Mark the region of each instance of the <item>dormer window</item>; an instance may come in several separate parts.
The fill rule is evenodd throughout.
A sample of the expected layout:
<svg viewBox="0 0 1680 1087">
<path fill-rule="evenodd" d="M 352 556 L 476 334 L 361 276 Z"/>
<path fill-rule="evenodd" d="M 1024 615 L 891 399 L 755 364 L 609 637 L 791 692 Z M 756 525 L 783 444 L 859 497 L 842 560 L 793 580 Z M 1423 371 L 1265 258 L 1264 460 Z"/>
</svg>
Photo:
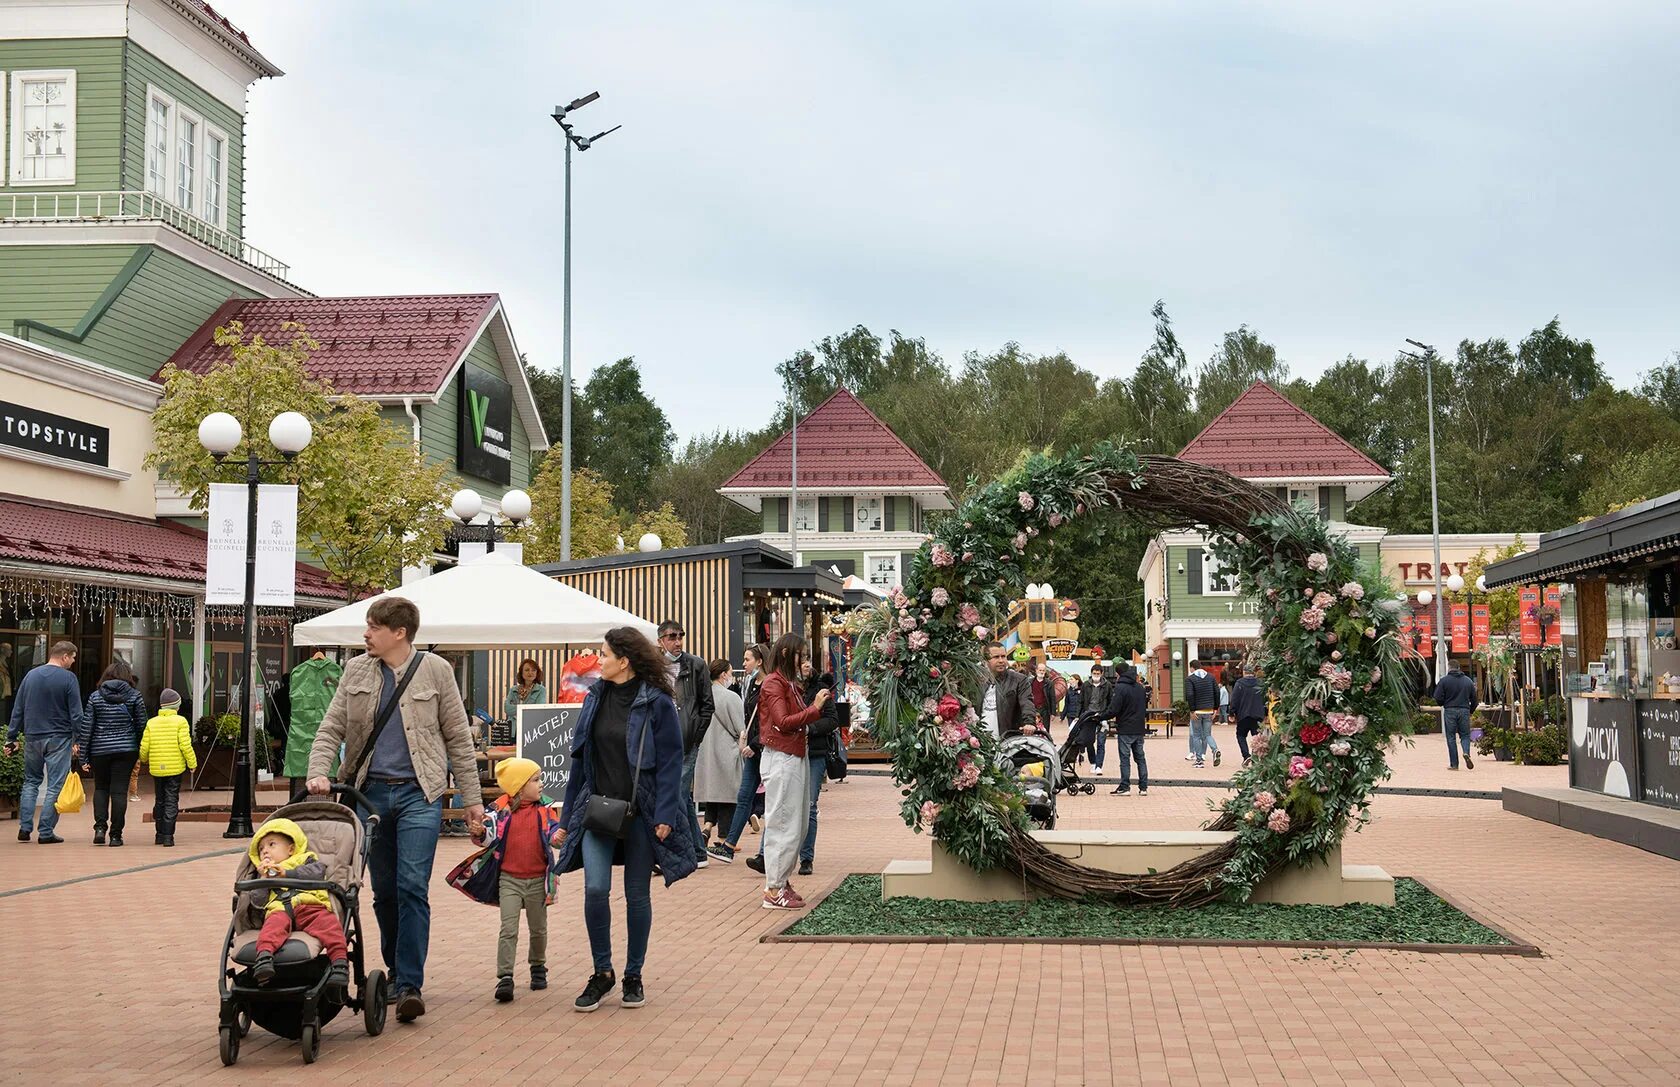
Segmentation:
<svg viewBox="0 0 1680 1087">
<path fill-rule="evenodd" d="M 854 503 L 854 519 L 850 529 L 856 532 L 879 532 L 883 530 L 882 498 L 878 496 L 857 497 Z"/>
<path fill-rule="evenodd" d="M 1288 489 L 1288 500 L 1291 504 L 1304 503 L 1315 510 L 1318 506 L 1318 490 L 1317 486 L 1291 485 Z"/>
<path fill-rule="evenodd" d="M 818 500 L 814 498 L 802 498 L 798 499 L 795 521 L 796 527 L 799 532 L 814 532 L 819 531 L 818 514 Z"/>
<path fill-rule="evenodd" d="M 11 184 L 16 185 L 58 185 L 74 183 L 75 177 L 76 131 L 76 72 L 69 70 L 13 71 L 11 83 Z"/>
</svg>

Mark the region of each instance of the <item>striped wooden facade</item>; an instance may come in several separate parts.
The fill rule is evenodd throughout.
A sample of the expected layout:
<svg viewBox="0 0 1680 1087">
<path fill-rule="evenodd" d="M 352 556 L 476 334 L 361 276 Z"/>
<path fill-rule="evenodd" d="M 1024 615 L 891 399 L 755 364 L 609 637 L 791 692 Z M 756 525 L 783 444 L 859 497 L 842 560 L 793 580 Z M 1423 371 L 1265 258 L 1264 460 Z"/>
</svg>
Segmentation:
<svg viewBox="0 0 1680 1087">
<path fill-rule="evenodd" d="M 587 569 L 550 574 L 560 581 L 655 624 L 670 618 L 682 623 L 687 634 L 686 650 L 709 662 L 720 657 L 735 661 L 740 652 L 741 610 L 740 588 L 731 586 L 731 561 L 726 555 L 625 567 Z M 595 647 L 572 647 L 488 652 L 488 690 L 492 697 L 492 712 L 499 717 L 507 691 L 514 684 L 519 662 L 527 657 L 538 661 L 552 694 L 553 680 L 566 660 L 577 653 L 591 651 Z"/>
</svg>

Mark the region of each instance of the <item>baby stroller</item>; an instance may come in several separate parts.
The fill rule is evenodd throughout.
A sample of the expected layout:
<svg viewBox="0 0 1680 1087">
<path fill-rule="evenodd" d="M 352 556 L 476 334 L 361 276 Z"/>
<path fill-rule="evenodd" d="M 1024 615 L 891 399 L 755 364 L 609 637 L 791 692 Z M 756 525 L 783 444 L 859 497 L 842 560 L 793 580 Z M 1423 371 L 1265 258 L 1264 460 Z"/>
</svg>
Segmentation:
<svg viewBox="0 0 1680 1087">
<path fill-rule="evenodd" d="M 1059 756 L 1062 767 L 1062 789 L 1070 795 L 1082 794 L 1091 796 L 1095 791 L 1095 785 L 1090 782 L 1081 782 L 1076 768 L 1079 758 L 1095 741 L 1098 729 L 1104 727 L 1101 715 L 1094 711 L 1080 715 L 1071 728 L 1069 736 L 1060 749 Z"/>
<path fill-rule="evenodd" d="M 1024 797 L 1028 816 L 1043 829 L 1053 829 L 1056 821 L 1056 794 L 1062 783 L 1062 762 L 1053 741 L 1041 735 L 1016 734 L 1007 737 L 999 744 L 997 762 L 1000 767 L 1011 770 Z"/>
<path fill-rule="evenodd" d="M 382 969 L 364 973 L 363 948 L 365 935 L 359 914 L 359 897 L 373 835 L 377 833 L 379 820 L 364 796 L 349 786 L 335 783 L 331 789 L 369 813 L 365 828 L 355 809 L 329 798 L 309 799 L 282 807 L 273 814 L 293 821 L 308 835 L 309 847 L 327 868 L 327 880 L 260 879 L 248 854 L 242 857 L 235 882 L 234 913 L 224 942 L 218 986 L 220 997 L 219 1033 L 221 1062 L 229 1067 L 237 1062 L 240 1043 L 253 1022 L 277 1036 L 300 1041 L 304 1063 L 316 1061 L 322 1028 L 344 1008 L 361 1012 L 368 1035 L 380 1035 L 387 1015 L 387 977 Z M 286 889 L 327 890 L 344 929 L 350 960 L 351 988 L 342 1003 L 325 993 L 328 964 L 319 941 L 310 933 L 293 932 L 273 957 L 277 973 L 272 985 L 258 986 L 250 971 L 257 958 L 256 940 L 263 921 L 262 908 L 240 907 L 241 893 Z"/>
</svg>

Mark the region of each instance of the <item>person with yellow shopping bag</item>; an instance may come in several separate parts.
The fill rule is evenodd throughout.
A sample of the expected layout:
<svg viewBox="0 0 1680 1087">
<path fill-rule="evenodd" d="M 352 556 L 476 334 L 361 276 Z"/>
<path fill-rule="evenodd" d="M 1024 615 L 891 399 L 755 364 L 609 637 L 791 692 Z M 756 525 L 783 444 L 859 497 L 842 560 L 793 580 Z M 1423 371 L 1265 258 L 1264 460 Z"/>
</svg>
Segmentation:
<svg viewBox="0 0 1680 1087">
<path fill-rule="evenodd" d="M 85 801 L 85 793 L 79 774 L 72 772 L 67 775 L 64 785 L 54 805 L 56 811 L 61 815 L 79 813 Z"/>
<path fill-rule="evenodd" d="M 48 662 L 29 671 L 17 688 L 8 725 L 5 749 L 7 754 L 16 753 L 19 733 L 24 737 L 24 778 L 21 786 L 18 841 L 29 841 L 36 826 L 36 806 L 41 808 L 37 841 L 41 844 L 57 844 L 63 841 L 55 832 L 60 810 L 55 805 L 69 776 L 74 748 L 73 738 L 81 723 L 83 706 L 79 685 L 72 670 L 77 654 L 74 643 L 60 640 L 51 646 Z"/>
</svg>

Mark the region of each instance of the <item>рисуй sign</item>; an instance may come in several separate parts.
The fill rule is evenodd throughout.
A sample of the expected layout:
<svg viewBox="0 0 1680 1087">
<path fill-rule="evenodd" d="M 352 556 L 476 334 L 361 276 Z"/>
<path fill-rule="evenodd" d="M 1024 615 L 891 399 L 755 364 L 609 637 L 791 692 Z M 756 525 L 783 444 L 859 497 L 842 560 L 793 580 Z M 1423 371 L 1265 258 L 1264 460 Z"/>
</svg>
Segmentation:
<svg viewBox="0 0 1680 1087">
<path fill-rule="evenodd" d="M 109 428 L 103 427 L 21 405 L 0 401 L 0 445 L 63 458 L 101 467 L 109 467 Z"/>
</svg>

